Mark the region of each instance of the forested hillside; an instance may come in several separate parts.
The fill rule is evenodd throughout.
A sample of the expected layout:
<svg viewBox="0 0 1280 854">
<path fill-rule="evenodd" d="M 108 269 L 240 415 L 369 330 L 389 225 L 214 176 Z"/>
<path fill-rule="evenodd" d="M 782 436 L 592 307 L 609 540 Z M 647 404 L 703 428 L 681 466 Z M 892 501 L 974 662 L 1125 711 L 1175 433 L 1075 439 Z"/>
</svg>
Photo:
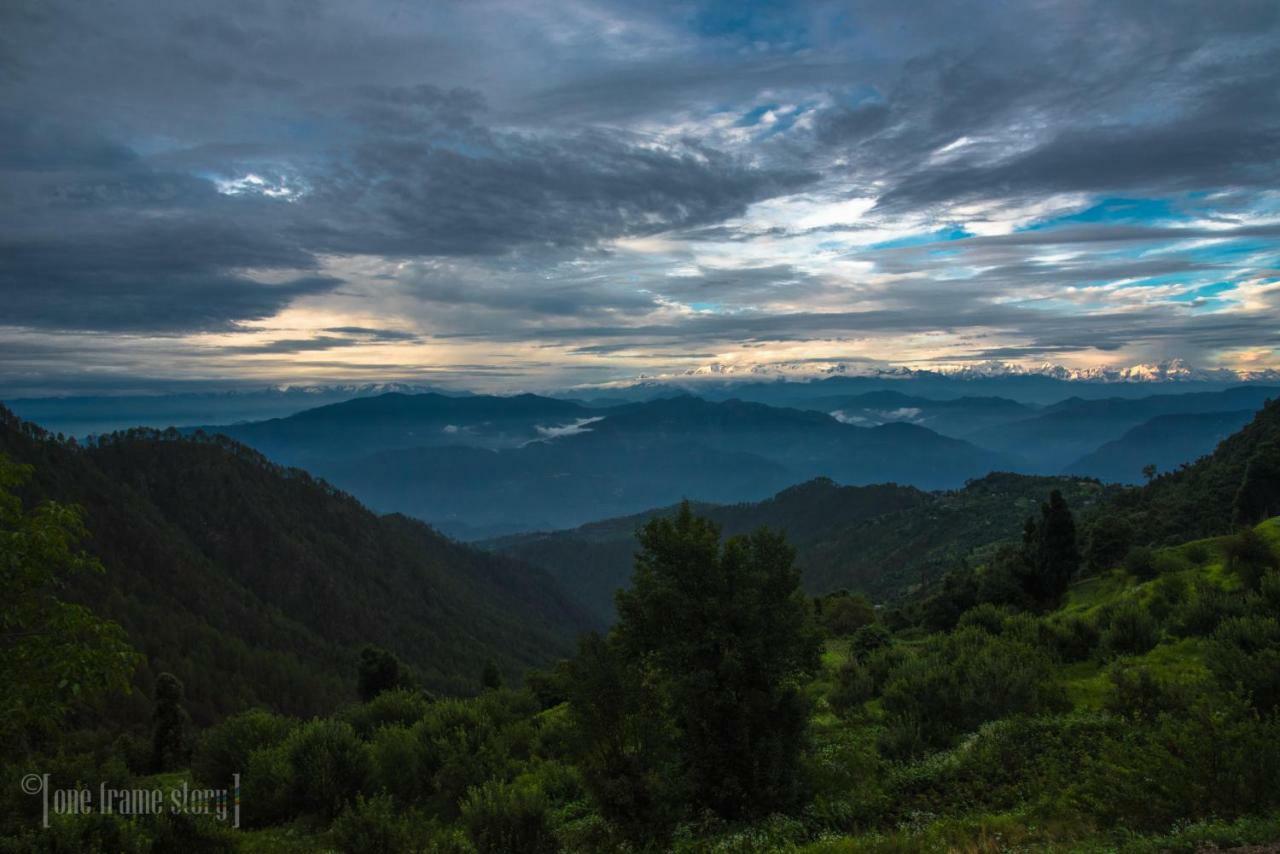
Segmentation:
<svg viewBox="0 0 1280 854">
<path fill-rule="evenodd" d="M 82 506 L 89 535 L 85 545 L 107 570 L 78 580 L 69 595 L 121 624 L 147 661 L 137 673 L 133 715 L 145 713 L 155 674 L 170 670 L 185 682 L 191 714 L 202 724 L 255 704 L 299 715 L 331 708 L 353 696 L 358 649 L 368 642 L 390 649 L 408 663 L 424 687 L 460 694 L 477 689 L 483 664 L 492 658 L 509 677 L 567 651 L 589 618 L 545 574 L 518 562 L 465 547 L 406 517 L 374 515 L 349 496 L 297 470 L 285 470 L 232 440 L 139 430 L 106 436 L 89 448 L 62 443 L 0 409 L 0 452 L 34 470 L 19 494 L 30 507 L 46 499 Z"/>
<path fill-rule="evenodd" d="M 970 482 L 960 490 L 932 493 L 897 485 L 841 486 L 822 478 L 783 491 L 766 501 L 722 506 L 698 505 L 699 511 L 720 525 L 727 534 L 745 533 L 762 524 L 785 532 L 796 547 L 805 590 L 819 595 L 843 588 L 870 593 L 879 599 L 892 599 L 928 578 L 937 578 L 984 547 L 1018 536 L 1025 518 L 1051 489 L 1060 489 L 1077 508 L 1088 509 L 1117 491 L 1091 480 L 996 473 Z M 629 577 L 638 526 L 654 516 L 672 513 L 675 508 L 664 508 L 633 516 L 589 524 L 573 530 L 516 535 L 487 542 L 485 546 L 542 566 L 602 616 L 612 615 L 612 595 Z"/>
<path fill-rule="evenodd" d="M 1115 502 L 1115 511 L 1153 543 L 1168 544 L 1195 537 L 1215 536 L 1229 532 L 1234 524 L 1254 522 L 1280 512 L 1280 399 L 1269 401 L 1241 430 L 1222 441 L 1213 453 L 1175 471 L 1163 474 L 1141 489 L 1126 492 Z"/>
</svg>

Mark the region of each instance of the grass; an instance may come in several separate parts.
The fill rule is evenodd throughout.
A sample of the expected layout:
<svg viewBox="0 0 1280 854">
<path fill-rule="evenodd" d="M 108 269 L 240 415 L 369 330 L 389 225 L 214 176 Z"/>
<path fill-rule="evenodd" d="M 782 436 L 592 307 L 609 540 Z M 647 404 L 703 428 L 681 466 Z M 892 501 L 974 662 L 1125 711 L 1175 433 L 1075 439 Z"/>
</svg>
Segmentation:
<svg viewBox="0 0 1280 854">
<path fill-rule="evenodd" d="M 1133 585 L 1133 579 L 1121 569 L 1115 569 L 1078 581 L 1069 588 L 1066 600 L 1061 610 L 1063 613 L 1082 616 L 1092 613 L 1098 608 L 1113 601 Z"/>
</svg>

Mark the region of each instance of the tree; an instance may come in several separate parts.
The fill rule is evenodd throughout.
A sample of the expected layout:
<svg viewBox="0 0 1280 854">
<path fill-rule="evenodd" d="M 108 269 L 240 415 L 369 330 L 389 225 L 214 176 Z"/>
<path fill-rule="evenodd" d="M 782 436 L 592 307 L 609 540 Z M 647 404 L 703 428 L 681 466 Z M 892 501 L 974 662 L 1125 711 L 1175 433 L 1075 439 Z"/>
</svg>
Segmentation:
<svg viewBox="0 0 1280 854">
<path fill-rule="evenodd" d="M 118 624 L 98 617 L 85 607 L 62 600 L 61 594 L 75 575 L 104 571 L 98 561 L 75 547 L 87 534 L 78 509 L 48 501 L 27 513 L 13 491 L 30 477 L 30 467 L 16 465 L 0 454 L 0 609 L 0 726 L 0 740 L 12 747 L 29 729 L 53 729 L 72 706 L 112 692 L 129 690 L 130 677 L 141 658 L 132 648 Z"/>
<path fill-rule="evenodd" d="M 1091 574 L 1096 574 L 1113 568 L 1121 562 L 1129 551 L 1134 539 L 1133 529 L 1123 517 L 1109 513 L 1099 518 L 1089 527 L 1084 555 L 1087 571 Z"/>
<path fill-rule="evenodd" d="M 380 647 L 370 644 L 361 648 L 358 675 L 358 692 L 362 701 L 368 702 L 382 692 L 401 686 L 403 679 L 402 664 L 394 654 Z"/>
<path fill-rule="evenodd" d="M 1157 466 L 1154 464 L 1148 464 L 1142 467 L 1142 474 L 1145 480 L 1149 483 L 1156 477 L 1158 470 Z"/>
<path fill-rule="evenodd" d="M 861 628 L 875 622 L 876 616 L 874 607 L 866 597 L 860 594 L 831 595 L 822 611 L 823 621 L 831 634 L 837 636 L 846 636 L 852 634 Z"/>
<path fill-rule="evenodd" d="M 626 661 L 656 683 L 675 728 L 679 765 L 690 806 L 733 818 L 762 815 L 793 803 L 800 791 L 799 761 L 807 720 L 807 706 L 799 686 L 819 667 L 820 638 L 811 620 L 811 607 L 801 593 L 792 549 L 781 535 L 762 529 L 751 535 L 732 538 L 721 547 L 718 527 L 694 515 L 686 501 L 674 518 L 654 518 L 641 530 L 632 588 L 618 593 L 617 642 Z"/>
<path fill-rule="evenodd" d="M 616 632 L 605 638 L 594 632 L 581 637 L 578 655 L 570 662 L 569 707 L 578 744 L 575 763 L 600 813 L 631 840 L 651 842 L 669 833 L 684 802 L 682 787 L 674 783 L 679 777 L 676 734 L 658 695 L 658 686 L 624 658 Z"/>
<path fill-rule="evenodd" d="M 1024 579 L 1024 586 L 1029 596 L 1042 608 L 1054 606 L 1066 591 L 1080 563 L 1074 519 L 1060 491 L 1052 490 L 1047 503 L 1042 504 L 1039 524 L 1028 520 L 1024 535 L 1024 548 L 1027 553 L 1028 572 Z"/>
<path fill-rule="evenodd" d="M 155 702 L 152 750 L 152 765 L 156 772 L 171 770 L 186 763 L 187 713 L 183 708 L 184 688 L 180 680 L 172 674 L 165 672 L 158 675 L 155 685 Z"/>
</svg>

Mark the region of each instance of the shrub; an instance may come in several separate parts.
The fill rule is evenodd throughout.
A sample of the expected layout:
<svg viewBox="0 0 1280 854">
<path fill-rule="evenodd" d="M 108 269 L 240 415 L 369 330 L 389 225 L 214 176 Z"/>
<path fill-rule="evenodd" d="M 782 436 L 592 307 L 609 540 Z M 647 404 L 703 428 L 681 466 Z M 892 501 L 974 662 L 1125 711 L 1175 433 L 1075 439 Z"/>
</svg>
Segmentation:
<svg viewBox="0 0 1280 854">
<path fill-rule="evenodd" d="M 393 796 L 402 804 L 419 802 L 431 794 L 433 772 L 420 740 L 411 729 L 397 724 L 380 728 L 375 734 L 369 746 L 371 762 L 371 780 L 375 788 Z"/>
<path fill-rule="evenodd" d="M 1011 612 L 1008 608 L 990 603 L 984 603 L 968 610 L 960 618 L 957 624 L 957 630 L 961 630 L 971 627 L 979 629 L 993 635 L 1000 635 L 1003 629 L 1005 621 Z"/>
<path fill-rule="evenodd" d="M 1101 635 L 1096 625 L 1089 619 L 1076 615 L 1069 615 L 1060 617 L 1047 623 L 1052 633 L 1051 643 L 1058 658 L 1064 662 L 1076 662 L 1088 660 L 1092 656 L 1100 641 Z"/>
<path fill-rule="evenodd" d="M 211 786 L 225 786 L 235 773 L 247 773 L 250 756 L 254 751 L 280 744 L 295 726 L 295 721 L 261 709 L 254 709 L 230 717 L 204 732 L 200 737 L 192 757 L 191 768 L 195 780 Z"/>
<path fill-rule="evenodd" d="M 1257 590 L 1263 577 L 1267 571 L 1280 567 L 1280 562 L 1268 542 L 1254 528 L 1243 528 L 1223 542 L 1223 550 L 1227 567 L 1237 575 L 1247 590 Z"/>
<path fill-rule="evenodd" d="M 1101 647 L 1105 656 L 1112 657 L 1127 655 L 1139 655 L 1149 651 L 1158 643 L 1159 634 L 1156 622 L 1149 612 L 1134 600 L 1124 600 L 1111 609 L 1108 616 L 1108 625 L 1101 638 Z"/>
<path fill-rule="evenodd" d="M 149 822 L 152 834 L 152 851 L 171 851 L 186 854 L 230 854 L 239 850 L 237 833 L 224 823 L 212 817 L 164 812 Z"/>
<path fill-rule="evenodd" d="M 1183 553 L 1189 562 L 1194 566 L 1203 566 L 1208 563 L 1212 556 L 1212 552 L 1208 545 L 1200 540 L 1187 545 L 1183 549 Z"/>
<path fill-rule="evenodd" d="M 1165 831 L 1177 822 L 1209 817 L 1227 818 L 1274 809 L 1280 802 L 1280 719 L 1259 717 L 1239 699 L 1218 696 L 1198 699 L 1185 713 L 1160 715 L 1153 725 L 1128 727 L 1121 733 L 1104 739 L 1098 751 L 1085 764 L 1072 796 L 1079 807 L 1107 823 L 1145 831 Z"/>
<path fill-rule="evenodd" d="M 1180 636 L 1204 636 L 1212 634 L 1220 623 L 1224 620 L 1243 615 L 1245 608 L 1244 598 L 1209 581 L 1199 580 L 1193 584 L 1191 595 L 1174 611 L 1170 622 L 1172 632 Z"/>
<path fill-rule="evenodd" d="M 1259 584 L 1260 602 L 1269 614 L 1280 616 L 1280 571 L 1273 570 L 1265 575 Z"/>
<path fill-rule="evenodd" d="M 381 691 L 370 700 L 358 705 L 351 706 L 344 710 L 342 718 L 349 722 L 360 737 L 368 739 L 379 727 L 390 725 L 411 725 L 423 717 L 432 701 L 431 695 L 412 689 L 396 688 Z"/>
<path fill-rule="evenodd" d="M 827 598 L 824 604 L 822 613 L 823 621 L 830 633 L 835 636 L 847 636 L 866 626 L 873 624 L 876 620 L 875 608 L 866 597 L 861 595 L 836 595 Z"/>
<path fill-rule="evenodd" d="M 510 852 L 527 852 L 531 854 L 551 854 L 559 849 L 551 827 L 548 798 L 534 779 L 524 776 L 510 783 L 492 780 L 470 790 L 461 803 L 461 821 L 479 854 L 506 854 Z"/>
<path fill-rule="evenodd" d="M 1155 554 L 1148 546 L 1135 546 L 1124 556 L 1124 567 L 1127 572 L 1139 579 L 1146 580 L 1153 578 L 1157 575 L 1158 571 Z"/>
<path fill-rule="evenodd" d="M 291 795 L 295 803 L 303 812 L 331 818 L 337 815 L 366 787 L 369 774 L 369 758 L 365 745 L 359 740 L 350 724 L 339 720 L 316 719 L 301 726 L 290 734 L 282 746 L 287 757 L 292 775 Z"/>
<path fill-rule="evenodd" d="M 1228 619 L 1218 627 L 1206 656 L 1206 664 L 1225 690 L 1242 690 L 1257 709 L 1265 714 L 1280 709 L 1280 622 L 1270 617 L 1252 616 Z"/>
<path fill-rule="evenodd" d="M 422 849 L 424 842 L 414 829 L 423 823 L 401 810 L 390 796 L 383 795 L 366 798 L 361 796 L 336 819 L 331 828 L 333 839 L 339 851 L 349 854 L 396 854 Z"/>
<path fill-rule="evenodd" d="M 904 730 L 890 735 L 895 755 L 902 756 L 903 747 L 917 741 L 928 748 L 945 747 L 956 734 L 972 731 L 983 722 L 1008 715 L 1029 714 L 1065 709 L 1068 702 L 1053 678 L 1052 665 L 1044 651 L 1021 641 L 995 637 L 973 627 L 931 639 L 923 654 L 906 660 L 892 672 L 882 694 L 882 705 L 893 722 L 889 728 Z"/>
<path fill-rule="evenodd" d="M 869 669 L 863 664 L 855 660 L 845 661 L 837 672 L 836 683 L 829 695 L 828 700 L 833 710 L 841 716 L 849 716 L 858 710 L 875 695 L 875 680 Z"/>
<path fill-rule="evenodd" d="M 249 826 L 262 826 L 289 819 L 296 814 L 291 791 L 293 775 L 283 744 L 257 750 L 250 754 L 245 774 L 242 778 L 242 822 Z"/>
<path fill-rule="evenodd" d="M 806 812 L 826 827 L 850 830 L 880 816 L 887 806 L 884 788 L 884 769 L 872 741 L 843 729 L 825 735 L 823 740 L 806 754 L 804 771 L 813 798 Z"/>
<path fill-rule="evenodd" d="M 1187 686 L 1159 679 L 1147 667 L 1128 667 L 1118 664 L 1113 666 L 1108 673 L 1111 689 L 1104 701 L 1104 708 L 1110 713 L 1135 720 L 1154 721 L 1160 714 L 1185 710 L 1192 700 Z"/>
<path fill-rule="evenodd" d="M 882 625 L 878 623 L 860 628 L 853 636 L 850 643 L 850 649 L 851 655 L 859 660 L 864 660 L 872 653 L 891 644 L 892 636 L 888 629 Z"/>
<path fill-rule="evenodd" d="M 1185 576 L 1177 572 L 1162 575 L 1151 585 L 1151 594 L 1147 604 L 1148 609 L 1154 618 L 1160 622 L 1166 621 L 1187 598 L 1189 593 L 1189 585 Z"/>
<path fill-rule="evenodd" d="M 1121 733 L 1128 724 L 1116 718 L 1096 713 L 1007 718 L 983 724 L 975 734 L 950 751 L 916 763 L 891 768 L 887 785 L 895 813 L 880 818 L 892 820 L 915 813 L 936 811 L 943 804 L 963 804 L 966 810 L 1005 810 L 1033 803 L 1050 805 L 1069 787 L 1084 759 L 1097 753 L 1104 736 Z"/>
</svg>

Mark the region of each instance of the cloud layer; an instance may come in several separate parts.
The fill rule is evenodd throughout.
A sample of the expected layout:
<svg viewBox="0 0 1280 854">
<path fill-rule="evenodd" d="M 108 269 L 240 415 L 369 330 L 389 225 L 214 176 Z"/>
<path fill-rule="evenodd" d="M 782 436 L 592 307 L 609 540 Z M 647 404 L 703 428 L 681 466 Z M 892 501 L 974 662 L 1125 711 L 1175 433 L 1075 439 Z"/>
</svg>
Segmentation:
<svg viewBox="0 0 1280 854">
<path fill-rule="evenodd" d="M 106 9 L 64 0 L 17 0 L 0 13 L 0 362 L 12 388 L 110 387 L 122 378 L 272 380 L 431 378 L 468 385 L 529 388 L 726 363 L 858 361 L 928 365 L 993 359 L 1083 365 L 1181 356 L 1204 366 L 1280 365 L 1280 9 L 1272 2 L 931 2 L 908 13 L 889 1 L 768 4 L 575 2 L 551 6 L 495 0 L 464 4 L 293 2 L 202 4 L 125 1 Z"/>
</svg>

